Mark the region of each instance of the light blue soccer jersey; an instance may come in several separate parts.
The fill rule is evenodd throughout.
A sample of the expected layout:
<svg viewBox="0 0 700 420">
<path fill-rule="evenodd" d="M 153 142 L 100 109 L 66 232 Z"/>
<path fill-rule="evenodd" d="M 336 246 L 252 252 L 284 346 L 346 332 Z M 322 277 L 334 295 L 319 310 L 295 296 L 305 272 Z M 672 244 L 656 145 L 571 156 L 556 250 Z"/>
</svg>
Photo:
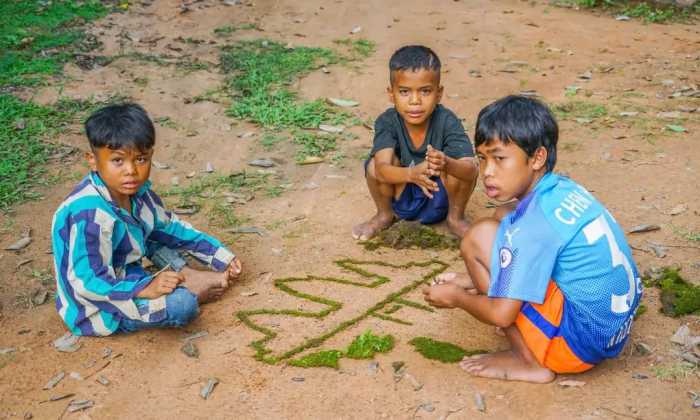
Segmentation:
<svg viewBox="0 0 700 420">
<path fill-rule="evenodd" d="M 587 190 L 566 177 L 548 173 L 539 181 L 534 190 L 521 201 L 517 208 L 501 221 L 491 256 L 491 283 L 488 296 L 510 298 L 539 304 L 543 302 L 550 279 L 554 280 L 565 297 L 562 319 L 559 328 L 551 325 L 543 331 L 552 337 L 563 336 L 575 354 L 586 363 L 596 364 L 605 358 L 615 357 L 622 350 L 631 329 L 633 317 L 642 295 L 642 284 L 622 230 L 612 216 Z"/>
</svg>

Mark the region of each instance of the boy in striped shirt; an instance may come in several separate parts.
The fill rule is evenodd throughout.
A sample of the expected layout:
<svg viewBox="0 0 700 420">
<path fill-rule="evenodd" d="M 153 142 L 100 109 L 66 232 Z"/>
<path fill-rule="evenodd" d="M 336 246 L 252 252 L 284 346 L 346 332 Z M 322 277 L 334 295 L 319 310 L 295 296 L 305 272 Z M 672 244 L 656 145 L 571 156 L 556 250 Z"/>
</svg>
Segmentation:
<svg viewBox="0 0 700 420">
<path fill-rule="evenodd" d="M 155 142 L 155 129 L 145 110 L 137 104 L 110 105 L 94 113 L 86 122 L 85 127 L 91 150 L 85 154 L 91 170 L 56 210 L 52 225 L 52 243 L 57 283 L 56 305 L 59 314 L 71 331 L 77 335 L 105 336 L 118 332 L 131 332 L 147 328 L 184 326 L 198 315 L 199 305 L 220 297 L 229 284 L 240 276 L 242 266 L 234 254 L 214 238 L 197 230 L 165 209 L 162 200 L 151 189 L 149 178 Z M 188 267 L 181 252 L 185 252 L 209 266 L 213 271 L 201 271 Z M 146 272 L 142 264 L 143 256 L 162 269 L 155 276 Z"/>
</svg>

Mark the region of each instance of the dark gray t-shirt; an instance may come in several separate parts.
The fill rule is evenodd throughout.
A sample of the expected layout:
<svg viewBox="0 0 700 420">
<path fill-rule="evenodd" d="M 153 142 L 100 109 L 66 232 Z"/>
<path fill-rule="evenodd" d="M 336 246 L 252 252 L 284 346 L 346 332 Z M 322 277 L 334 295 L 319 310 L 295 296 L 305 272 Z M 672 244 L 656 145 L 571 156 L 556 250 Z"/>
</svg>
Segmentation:
<svg viewBox="0 0 700 420">
<path fill-rule="evenodd" d="M 438 103 L 431 116 L 426 136 L 422 145 L 417 150 L 413 145 L 402 118 L 395 108 L 389 108 L 376 119 L 374 141 L 370 156 L 374 156 L 378 151 L 387 148 L 393 148 L 397 157 L 399 157 L 401 166 L 406 167 L 419 164 L 424 161 L 428 143 L 434 148 L 443 152 L 448 156 L 454 159 L 474 156 L 473 148 L 461 122 L 453 112 Z"/>
</svg>

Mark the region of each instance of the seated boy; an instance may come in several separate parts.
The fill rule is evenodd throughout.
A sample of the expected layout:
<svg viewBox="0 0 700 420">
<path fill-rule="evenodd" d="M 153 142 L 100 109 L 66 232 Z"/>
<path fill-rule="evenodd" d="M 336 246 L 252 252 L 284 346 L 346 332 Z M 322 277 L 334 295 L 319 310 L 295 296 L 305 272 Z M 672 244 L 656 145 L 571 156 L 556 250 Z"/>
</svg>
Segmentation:
<svg viewBox="0 0 700 420">
<path fill-rule="evenodd" d="M 436 54 L 429 48 L 422 46 L 405 46 L 395 52 L 389 62 L 390 86 L 386 89 L 393 106 L 378 117 L 375 123 L 374 143 L 368 160 L 365 164 L 366 181 L 377 211 L 371 219 L 354 227 L 352 231 L 354 239 L 367 240 L 393 223 L 395 215 L 400 219 L 417 220 L 425 224 L 437 223 L 447 218 L 447 224 L 451 232 L 461 238 L 468 227 L 464 214 L 466 205 L 475 185 L 478 174 L 471 144 L 459 119 L 449 110 L 439 104 L 443 91 L 440 81 L 441 63 Z"/>
<path fill-rule="evenodd" d="M 106 106 L 89 117 L 85 126 L 91 149 L 86 156 L 91 171 L 56 210 L 52 225 L 52 242 L 57 280 L 56 306 L 61 317 L 73 334 L 106 336 L 116 332 L 129 332 L 152 327 L 184 326 L 197 316 L 200 304 L 220 297 L 229 282 L 239 277 L 242 267 L 235 255 L 214 238 L 196 230 L 165 209 L 161 200 L 151 189 L 149 178 L 155 141 L 155 130 L 152 122 L 142 107 L 135 104 Z M 218 272 L 199 271 L 188 267 L 178 251 L 185 251 Z M 147 274 L 142 265 L 142 257 L 147 257 L 162 270 L 154 275 Z"/>
<path fill-rule="evenodd" d="M 474 137 L 486 194 L 489 198 L 504 202 L 517 199 L 510 212 L 499 212 L 492 218 L 482 219 L 474 224 L 463 239 L 461 249 L 467 270 L 465 274 L 448 273 L 438 277 L 432 286 L 424 290 L 425 300 L 436 307 L 464 309 L 479 320 L 503 328 L 511 347 L 508 351 L 465 358 L 460 364 L 463 369 L 476 376 L 543 383 L 552 381 L 557 373 L 573 373 L 586 371 L 603 360 L 617 356 L 626 343 L 642 293 L 642 285 L 622 230 L 605 208 L 586 190 L 571 180 L 552 172 L 556 162 L 557 124 L 551 112 L 537 100 L 511 95 L 491 104 L 479 113 Z"/>
</svg>

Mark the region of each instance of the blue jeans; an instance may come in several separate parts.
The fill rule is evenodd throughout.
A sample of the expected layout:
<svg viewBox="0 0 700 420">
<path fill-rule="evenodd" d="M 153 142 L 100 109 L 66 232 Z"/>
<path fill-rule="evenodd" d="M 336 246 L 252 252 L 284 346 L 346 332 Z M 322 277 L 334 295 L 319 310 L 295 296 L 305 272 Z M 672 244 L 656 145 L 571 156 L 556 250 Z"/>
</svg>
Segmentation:
<svg viewBox="0 0 700 420">
<path fill-rule="evenodd" d="M 186 288 L 182 287 L 178 287 L 173 292 L 166 296 L 166 317 L 160 321 L 154 322 L 148 322 L 126 318 L 122 319 L 116 333 L 128 333 L 151 328 L 176 327 L 182 327 L 188 324 L 197 317 L 199 311 L 199 307 L 196 296 Z"/>
<path fill-rule="evenodd" d="M 116 332 L 119 333 L 128 333 L 150 328 L 177 327 L 181 327 L 186 325 L 196 318 L 199 312 L 199 308 L 196 296 L 187 289 L 183 287 L 178 287 L 170 294 L 166 296 L 165 318 L 159 321 L 151 322 L 123 318 Z M 179 272 L 186 265 L 186 261 L 178 251 L 156 243 L 150 251 L 149 258 L 159 270 L 167 266 L 174 271 Z"/>
</svg>

